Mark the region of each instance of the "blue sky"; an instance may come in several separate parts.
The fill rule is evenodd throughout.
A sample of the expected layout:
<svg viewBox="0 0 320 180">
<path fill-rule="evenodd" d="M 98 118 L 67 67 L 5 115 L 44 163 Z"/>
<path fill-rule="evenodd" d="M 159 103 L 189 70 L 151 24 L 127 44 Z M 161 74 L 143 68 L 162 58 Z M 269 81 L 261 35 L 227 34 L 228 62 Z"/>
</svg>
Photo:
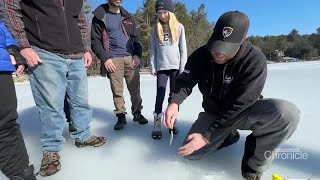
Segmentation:
<svg viewBox="0 0 320 180">
<path fill-rule="evenodd" d="M 264 0 L 265 1 L 259 0 L 179 0 L 187 5 L 188 10 L 196 9 L 203 2 L 206 6 L 206 11 L 208 14 L 209 21 L 216 22 L 220 15 L 227 11 L 234 10 L 238 10 L 244 12 L 249 16 L 251 25 L 250 24 L 249 35 L 260 35 L 258 36 L 288 34 L 293 29 L 297 29 L 300 34 L 308 34 L 315 33 L 317 28 L 320 27 L 320 0 Z M 138 7 L 141 7 L 143 0 L 123 0 L 123 5 L 129 12 L 134 13 Z M 89 0 L 95 8 L 99 4 L 107 2 L 105 0 Z"/>
</svg>

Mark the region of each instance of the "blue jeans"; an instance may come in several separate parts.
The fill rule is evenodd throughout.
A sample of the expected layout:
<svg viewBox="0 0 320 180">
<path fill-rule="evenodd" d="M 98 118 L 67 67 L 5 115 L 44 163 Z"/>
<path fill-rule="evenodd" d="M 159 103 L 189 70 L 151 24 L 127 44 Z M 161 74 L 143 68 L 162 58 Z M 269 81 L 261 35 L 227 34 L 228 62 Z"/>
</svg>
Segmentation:
<svg viewBox="0 0 320 180">
<path fill-rule="evenodd" d="M 70 116 L 76 131 L 71 132 L 71 137 L 78 141 L 84 141 L 90 138 L 92 134 L 90 131 L 90 123 L 92 119 L 92 111 L 88 103 L 88 91 L 87 76 L 85 66 L 83 59 L 65 59 L 55 54 L 36 47 L 33 48 L 39 56 L 43 63 L 35 67 L 29 67 L 30 84 L 35 102 L 39 110 L 39 113 L 41 124 L 42 133 L 41 138 L 41 143 L 44 151 L 60 151 L 65 140 L 62 135 L 65 125 L 64 102 L 65 94 L 68 93 L 68 101 L 70 108 Z"/>
</svg>

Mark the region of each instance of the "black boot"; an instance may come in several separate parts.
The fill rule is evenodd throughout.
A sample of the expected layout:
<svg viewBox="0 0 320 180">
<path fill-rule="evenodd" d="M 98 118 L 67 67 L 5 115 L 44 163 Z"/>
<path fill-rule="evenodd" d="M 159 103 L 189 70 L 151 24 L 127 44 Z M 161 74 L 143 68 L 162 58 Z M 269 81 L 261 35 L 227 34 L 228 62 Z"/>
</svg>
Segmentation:
<svg viewBox="0 0 320 180">
<path fill-rule="evenodd" d="M 76 128 L 74 126 L 72 121 L 71 120 L 70 114 L 70 110 L 68 102 L 66 98 L 65 97 L 64 104 L 64 109 L 66 121 L 68 123 L 69 127 L 69 132 L 75 132 L 76 130 Z"/>
<path fill-rule="evenodd" d="M 9 180 L 36 180 L 36 178 L 34 174 L 33 175 L 34 171 L 34 167 L 35 166 L 31 165 L 23 171 L 21 175 L 20 173 L 20 175 L 11 177 Z"/>
<path fill-rule="evenodd" d="M 260 180 L 261 176 L 262 176 L 262 172 L 258 172 L 254 170 L 247 164 L 249 160 L 254 154 L 256 147 L 256 138 L 251 134 L 248 136 L 247 136 L 245 144 L 244 154 L 241 165 L 241 169 L 243 178 L 247 180 Z"/>
<path fill-rule="evenodd" d="M 124 127 L 127 123 L 125 114 L 123 113 L 115 115 L 118 117 L 118 120 L 114 127 L 114 130 L 120 130 L 124 129 Z"/>
<path fill-rule="evenodd" d="M 69 132 L 75 132 L 76 130 L 76 128 L 74 126 L 72 121 L 71 120 L 66 122 L 70 123 L 69 124 Z"/>
<path fill-rule="evenodd" d="M 133 120 L 134 122 L 138 122 L 140 124 L 147 124 L 148 122 L 148 120 L 142 115 L 140 110 L 136 110 L 133 114 L 133 118 L 134 116 Z"/>
<path fill-rule="evenodd" d="M 260 179 L 262 175 L 262 173 L 260 172 L 258 172 L 254 170 L 247 165 L 244 166 L 246 167 L 242 166 L 243 171 L 242 169 L 242 175 L 245 180 L 260 180 Z"/>
<path fill-rule="evenodd" d="M 240 135 L 238 131 L 237 130 L 233 130 L 227 137 L 224 141 L 218 148 L 218 150 L 231 145 L 237 142 L 238 142 L 238 141 L 240 137 Z"/>
</svg>

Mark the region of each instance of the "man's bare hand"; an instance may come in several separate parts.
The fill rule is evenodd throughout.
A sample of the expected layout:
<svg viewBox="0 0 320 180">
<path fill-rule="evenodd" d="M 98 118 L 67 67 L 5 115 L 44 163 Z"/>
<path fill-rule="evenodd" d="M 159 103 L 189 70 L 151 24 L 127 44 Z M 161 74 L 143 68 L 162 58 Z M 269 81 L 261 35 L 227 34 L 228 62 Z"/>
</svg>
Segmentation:
<svg viewBox="0 0 320 180">
<path fill-rule="evenodd" d="M 140 59 L 137 55 L 133 55 L 132 58 L 132 67 L 136 67 L 140 65 Z"/>
<path fill-rule="evenodd" d="M 92 56 L 90 52 L 85 52 L 84 55 L 83 60 L 84 58 L 85 67 L 87 68 L 91 66 L 92 62 Z"/>
<path fill-rule="evenodd" d="M 174 124 L 174 120 L 175 121 L 178 114 L 178 108 L 179 106 L 177 104 L 173 103 L 169 105 L 168 106 L 164 114 L 164 117 L 163 124 L 170 129 L 173 129 Z"/>
<path fill-rule="evenodd" d="M 186 156 L 192 154 L 193 152 L 198 150 L 203 147 L 208 143 L 201 134 L 195 133 L 193 133 L 188 136 L 186 140 L 188 143 L 183 146 L 179 148 L 179 150 L 178 154 L 182 156 Z"/>
<path fill-rule="evenodd" d="M 25 48 L 21 50 L 20 53 L 26 60 L 29 67 L 34 67 L 41 63 L 42 63 L 42 61 L 39 57 L 37 53 L 31 48 Z"/>
<path fill-rule="evenodd" d="M 116 71 L 116 68 L 114 64 L 113 63 L 112 59 L 108 59 L 104 64 L 107 71 L 112 73 Z"/>
</svg>

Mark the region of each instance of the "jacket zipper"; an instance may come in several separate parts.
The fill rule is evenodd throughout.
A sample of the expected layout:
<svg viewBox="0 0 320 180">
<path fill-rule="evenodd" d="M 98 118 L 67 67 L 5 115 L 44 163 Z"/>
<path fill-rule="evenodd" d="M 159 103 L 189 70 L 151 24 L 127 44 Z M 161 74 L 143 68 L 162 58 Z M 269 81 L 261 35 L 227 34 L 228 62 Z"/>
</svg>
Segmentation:
<svg viewBox="0 0 320 180">
<path fill-rule="evenodd" d="M 215 79 L 214 72 L 214 64 L 213 60 L 211 60 L 212 66 L 212 82 L 210 90 L 210 93 L 214 92 L 213 91 L 214 77 Z"/>
<path fill-rule="evenodd" d="M 36 16 L 35 18 L 38 31 L 38 36 L 39 34 L 40 41 L 42 41 L 42 37 L 39 24 L 38 22 L 38 18 Z"/>
<path fill-rule="evenodd" d="M 65 0 L 62 0 L 62 7 L 64 15 L 63 13 L 64 17 L 64 19 L 66 27 L 67 38 L 68 44 L 68 52 L 70 53 L 71 46 L 70 41 L 69 32 L 68 31 L 68 27 L 65 11 L 65 2 L 64 4 Z"/>
<path fill-rule="evenodd" d="M 221 99 L 224 93 L 225 85 L 225 72 L 228 65 L 229 64 L 225 64 L 223 71 L 222 84 L 219 95 L 219 99 Z"/>
</svg>

